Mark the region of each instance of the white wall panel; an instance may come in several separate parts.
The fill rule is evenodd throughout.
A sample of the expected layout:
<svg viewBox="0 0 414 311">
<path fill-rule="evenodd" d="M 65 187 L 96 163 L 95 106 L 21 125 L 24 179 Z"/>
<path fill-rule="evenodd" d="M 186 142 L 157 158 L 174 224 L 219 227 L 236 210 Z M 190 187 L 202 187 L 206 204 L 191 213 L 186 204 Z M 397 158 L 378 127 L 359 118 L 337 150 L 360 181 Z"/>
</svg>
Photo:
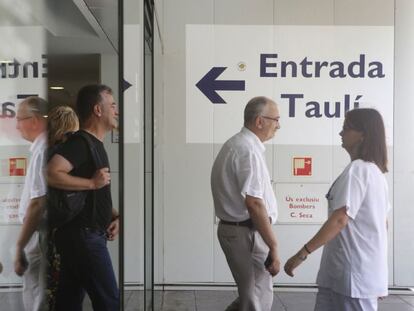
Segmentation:
<svg viewBox="0 0 414 311">
<path fill-rule="evenodd" d="M 394 221 L 395 215 L 395 203 L 396 203 L 394 199 L 395 195 L 395 177 L 394 164 L 395 166 L 394 157 L 394 151 L 393 147 L 388 147 L 388 168 L 389 172 L 385 174 L 389 187 L 390 202 L 393 208 L 389 213 L 387 218 L 388 226 L 388 272 L 389 284 L 392 285 L 399 286 L 399 283 L 395 280 L 394 276 L 396 264 L 397 264 L 395 260 L 398 257 L 394 256 L 395 252 L 395 245 L 400 239 L 399 235 L 395 235 L 394 227 L 395 225 Z M 414 284 L 414 281 L 411 283 Z"/>
<path fill-rule="evenodd" d="M 113 241 L 108 241 L 107 245 L 108 247 L 115 273 L 116 278 L 118 281 L 119 257 L 119 236 Z M 111 172 L 111 192 L 113 207 L 117 209 L 118 211 L 119 205 L 119 197 L 118 193 L 119 187 L 119 172 Z"/>
<path fill-rule="evenodd" d="M 21 227 L 20 225 L 9 225 L 5 226 L 1 225 L 0 228 L 0 243 L 2 246 L 0 250 L 0 261 L 3 266 L 3 271 L 0 275 L 0 285 L 3 286 L 22 285 L 22 279 L 15 274 L 14 269 L 14 259 L 16 251 L 15 244 L 20 231 Z"/>
<path fill-rule="evenodd" d="M 213 231 L 214 239 L 213 237 L 214 250 L 213 248 L 214 255 L 213 259 L 214 269 L 213 282 L 222 283 L 234 283 L 234 280 L 228 265 L 224 254 L 221 248 L 219 241 L 217 237 L 217 230 L 218 226 L 215 224 Z"/>
<path fill-rule="evenodd" d="M 159 31 L 155 31 L 154 38 L 154 116 L 154 126 L 155 130 L 154 135 L 154 258 L 154 281 L 157 285 L 163 283 L 164 273 L 164 246 L 163 242 L 164 230 L 164 206 L 165 204 L 164 197 L 164 136 L 165 118 L 164 93 L 164 69 L 163 46 L 163 1 L 156 1 L 155 5 L 157 12 Z"/>
<path fill-rule="evenodd" d="M 113 97 L 117 103 L 118 97 L 118 56 L 114 54 L 101 54 L 101 83 L 108 85 L 113 91 Z M 108 154 L 109 159 L 111 168 L 111 172 L 119 172 L 119 164 L 118 147 L 118 143 L 113 143 L 111 137 L 111 133 L 107 133 L 104 140 L 105 148 Z"/>
<path fill-rule="evenodd" d="M 164 210 L 165 232 L 164 240 L 165 258 L 165 279 L 166 283 L 183 282 L 207 282 L 212 281 L 213 271 L 213 225 L 214 217 L 212 199 L 209 191 L 210 187 L 209 177 L 212 163 L 212 146 L 206 145 L 193 146 L 189 145 L 166 143 L 165 174 L 165 206 Z"/>
<path fill-rule="evenodd" d="M 144 171 L 143 128 L 143 46 L 142 9 L 143 5 L 141 1 L 129 0 L 124 2 L 124 79 L 132 85 L 124 92 L 124 195 L 124 255 L 125 283 L 134 284 L 144 284 Z"/>
<path fill-rule="evenodd" d="M 228 0 L 224 1 L 220 0 L 213 0 L 214 6 L 214 24 L 244 25 L 248 24 L 255 25 L 267 25 L 273 23 L 273 0 L 257 0 L 253 1 L 249 0 Z"/>
<path fill-rule="evenodd" d="M 124 191 L 125 195 L 124 204 L 124 229 L 125 237 L 124 242 L 125 283 L 143 283 L 144 243 L 144 224 L 143 187 L 144 183 L 143 178 L 143 144 L 125 144 L 124 149 L 124 161 L 125 165 L 124 180 Z"/>
<path fill-rule="evenodd" d="M 318 225 L 278 225 L 273 229 L 277 238 L 279 247 L 279 254 L 282 265 L 292 256 L 319 230 L 320 226 Z M 317 273 L 319 269 L 320 257 L 322 253 L 322 248 L 313 253 L 307 259 L 295 272 L 295 277 L 292 278 L 282 272 L 274 278 L 274 282 L 278 285 L 283 284 L 314 284 L 315 282 Z"/>
<path fill-rule="evenodd" d="M 366 0 L 362 1 L 358 0 L 334 0 L 334 23 L 337 25 L 382 25 L 380 26 L 389 25 L 394 25 L 394 0 Z"/>
<path fill-rule="evenodd" d="M 414 286 L 414 270 L 413 266 L 414 250 L 414 230 L 413 221 L 414 217 L 413 200 L 414 174 L 414 163 L 413 159 L 414 151 L 414 132 L 413 128 L 414 120 L 414 63 L 413 59 L 414 51 L 414 1 L 410 0 L 396 0 L 395 32 L 395 133 L 394 162 L 395 176 L 394 192 L 395 190 L 394 209 L 395 217 L 394 221 L 395 253 L 394 251 L 395 265 L 395 284 L 402 286 Z"/>
<path fill-rule="evenodd" d="M 113 204 L 113 207 L 118 210 L 119 206 L 119 184 L 118 180 L 119 174 L 119 164 L 118 143 L 113 143 L 111 133 L 107 133 L 104 140 L 105 149 L 107 150 L 110 166 L 111 178 L 115 180 L 111 184 L 111 192 Z M 101 54 L 101 83 L 108 85 L 113 91 L 113 96 L 116 102 L 118 97 L 118 57 L 114 54 Z M 108 247 L 116 277 L 118 277 L 119 258 L 118 253 L 118 240 L 114 243 L 108 243 Z"/>
<path fill-rule="evenodd" d="M 305 0 L 274 0 L 274 8 L 275 24 L 284 25 L 329 25 L 333 24 L 333 19 L 334 5 L 333 0 L 311 0 L 313 1 Z"/>
<path fill-rule="evenodd" d="M 383 5 L 375 18 L 372 13 L 374 7 L 373 1 L 366 1 L 350 6 L 340 2 L 346 1 L 323 0 L 309 1 L 305 0 L 243 1 L 164 1 L 165 53 L 163 58 L 164 66 L 164 146 L 163 150 L 164 166 L 164 279 L 166 283 L 179 282 L 232 282 L 232 278 L 216 236 L 216 228 L 209 181 L 212 162 L 222 145 L 218 144 L 219 122 L 218 112 L 222 107 L 213 107 L 213 118 L 207 121 L 213 127 L 207 134 L 212 137 L 213 144 L 186 144 L 186 85 L 186 69 L 185 40 L 185 24 L 228 24 L 233 25 L 258 24 L 319 25 L 393 25 L 393 1 L 380 1 Z M 336 142 L 341 139 L 333 126 L 332 133 L 321 133 L 337 147 L 303 146 L 284 146 L 278 144 L 277 134 L 272 144 L 267 144 L 266 156 L 273 179 L 277 182 L 322 183 L 330 184 L 349 162 L 349 156 Z M 292 255 L 318 230 L 319 225 L 277 225 L 273 228 L 277 235 L 282 262 Z M 319 250 L 299 269 L 295 278 L 290 278 L 282 272 L 275 279 L 276 284 L 313 284 L 318 270 L 321 250 Z M 292 177 L 292 159 L 294 155 L 303 156 L 310 156 L 314 159 L 312 177 Z M 244 99 L 241 95 L 237 103 L 244 106 L 249 98 L 256 95 L 266 95 L 277 99 L 281 85 L 268 89 L 264 80 L 263 94 L 251 94 Z M 283 123 L 288 117 L 286 107 L 281 105 L 282 127 L 280 131 L 284 130 Z M 240 118 L 240 128 L 242 124 L 242 115 L 229 115 L 229 122 L 237 122 Z M 392 268 L 392 240 L 390 240 L 390 268 Z M 200 38 L 200 46 L 203 47 L 203 38 Z M 392 185 L 392 173 L 388 177 Z M 394 228 L 390 226 L 390 238 Z M 336 94 L 336 90 L 332 88 L 331 93 Z"/>
<path fill-rule="evenodd" d="M 185 58 L 182 53 L 176 54 L 166 53 L 164 56 L 164 113 L 165 143 L 173 144 L 185 144 L 186 130 L 185 118 L 186 114 L 185 105 Z"/>
<path fill-rule="evenodd" d="M 213 224 L 214 218 L 209 179 L 213 156 L 213 146 L 200 144 L 190 145 L 186 143 L 186 126 L 185 85 L 184 24 L 182 24 L 181 33 L 171 35 L 178 40 L 172 40 L 174 48 L 166 48 L 164 56 L 164 146 L 163 150 L 164 160 L 164 279 L 165 283 L 196 282 L 205 282 L 212 281 L 213 273 Z M 182 11 L 178 7 L 174 7 L 170 13 L 178 18 Z M 173 38 L 168 38 L 167 31 L 169 27 L 167 20 L 165 21 L 166 43 Z M 186 20 L 181 16 L 175 23 L 180 24 Z M 168 12 L 167 3 L 164 12 Z M 170 52 L 181 50 L 181 53 Z M 183 40 L 179 39 L 181 35 Z"/>
<path fill-rule="evenodd" d="M 210 24 L 214 22 L 213 11 L 213 4 L 212 0 L 207 1 L 203 0 L 176 0 L 172 1 L 164 0 L 164 46 L 166 55 L 173 53 L 178 53 L 182 54 L 185 48 L 185 24 Z"/>
</svg>

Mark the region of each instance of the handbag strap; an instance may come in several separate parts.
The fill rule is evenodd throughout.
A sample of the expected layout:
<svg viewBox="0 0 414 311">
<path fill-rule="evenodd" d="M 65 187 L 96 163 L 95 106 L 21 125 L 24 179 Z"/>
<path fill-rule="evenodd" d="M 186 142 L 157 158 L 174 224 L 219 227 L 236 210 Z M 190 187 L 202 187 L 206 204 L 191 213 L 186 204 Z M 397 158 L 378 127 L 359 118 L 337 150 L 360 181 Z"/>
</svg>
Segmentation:
<svg viewBox="0 0 414 311">
<path fill-rule="evenodd" d="M 74 134 L 78 135 L 83 138 L 86 142 L 89 148 L 89 149 L 93 163 L 96 169 L 100 168 L 102 163 L 101 164 L 101 159 L 98 152 L 96 147 L 88 133 L 82 130 L 80 130 Z M 90 190 L 92 193 L 92 223 L 95 223 L 96 217 L 96 191 L 94 190 Z"/>
</svg>

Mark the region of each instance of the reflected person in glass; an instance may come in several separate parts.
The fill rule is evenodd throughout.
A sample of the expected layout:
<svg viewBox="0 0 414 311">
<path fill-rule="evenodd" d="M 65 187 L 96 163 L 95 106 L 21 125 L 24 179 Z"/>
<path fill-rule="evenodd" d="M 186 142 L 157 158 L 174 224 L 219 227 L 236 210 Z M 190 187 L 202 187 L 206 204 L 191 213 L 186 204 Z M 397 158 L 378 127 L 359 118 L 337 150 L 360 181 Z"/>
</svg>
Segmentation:
<svg viewBox="0 0 414 311">
<path fill-rule="evenodd" d="M 58 106 L 51 110 L 48 115 L 48 158 L 49 160 L 58 149 L 68 138 L 72 133 L 79 130 L 79 120 L 74 110 L 68 106 Z M 51 228 L 47 232 L 46 240 L 48 245 L 47 250 L 47 303 L 50 311 L 56 310 L 56 305 L 55 307 L 57 288 L 58 289 L 61 262 L 60 257 L 56 249 L 55 240 L 56 228 Z M 53 206 L 47 206 L 47 209 L 53 208 Z"/>
<path fill-rule="evenodd" d="M 74 135 L 58 149 L 48 163 L 48 182 L 50 186 L 55 188 L 74 191 L 85 190 L 89 191 L 85 206 L 79 214 L 57 230 L 55 237 L 56 248 L 61 258 L 61 270 L 56 297 L 56 310 L 63 311 L 82 310 L 83 299 L 87 291 L 95 311 L 119 311 L 119 293 L 111 260 L 107 246 L 107 240 L 113 241 L 118 234 L 119 218 L 117 211 L 113 208 L 112 203 L 110 184 L 111 176 L 109 168 L 109 159 L 104 144 L 105 135 L 118 126 L 117 119 L 118 113 L 116 104 L 113 97 L 111 88 L 105 85 L 89 85 L 82 88 L 78 93 L 76 105 L 76 110 L 79 118 L 81 131 L 90 138 L 100 163 L 95 163 L 90 148 L 85 140 L 79 135 Z"/>
<path fill-rule="evenodd" d="M 48 106 L 47 102 L 41 98 L 34 95 L 23 100 L 20 104 L 18 109 L 16 118 L 17 122 L 17 128 L 23 138 L 31 143 L 30 150 L 31 155 L 23 189 L 19 206 L 19 217 L 22 222 L 22 226 L 17 240 L 14 267 L 16 274 L 23 277 L 23 303 L 25 310 L 32 311 L 43 310 L 45 306 L 45 254 L 43 245 L 41 245 L 39 232 L 45 212 L 45 199 L 47 188 L 44 174 L 45 166 L 45 157 L 47 146 L 47 138 L 46 136 L 47 124 L 46 118 Z"/>
</svg>

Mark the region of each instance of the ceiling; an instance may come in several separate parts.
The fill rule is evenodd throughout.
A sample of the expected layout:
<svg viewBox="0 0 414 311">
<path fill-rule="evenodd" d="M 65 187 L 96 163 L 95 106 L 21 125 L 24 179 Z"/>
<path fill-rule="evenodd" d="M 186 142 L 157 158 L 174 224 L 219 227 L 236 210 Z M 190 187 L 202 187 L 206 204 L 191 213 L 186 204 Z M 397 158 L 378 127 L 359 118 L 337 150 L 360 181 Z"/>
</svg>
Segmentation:
<svg viewBox="0 0 414 311">
<path fill-rule="evenodd" d="M 58 54 L 62 53 L 69 54 L 108 53 L 117 53 L 118 49 L 118 0 L 0 0 L 0 27 L 9 26 L 43 26 L 47 31 L 47 44 L 48 54 Z"/>
<path fill-rule="evenodd" d="M 118 45 L 118 0 L 84 0 L 90 11 L 94 16 L 98 22 L 101 26 L 105 33 L 116 48 Z"/>
</svg>

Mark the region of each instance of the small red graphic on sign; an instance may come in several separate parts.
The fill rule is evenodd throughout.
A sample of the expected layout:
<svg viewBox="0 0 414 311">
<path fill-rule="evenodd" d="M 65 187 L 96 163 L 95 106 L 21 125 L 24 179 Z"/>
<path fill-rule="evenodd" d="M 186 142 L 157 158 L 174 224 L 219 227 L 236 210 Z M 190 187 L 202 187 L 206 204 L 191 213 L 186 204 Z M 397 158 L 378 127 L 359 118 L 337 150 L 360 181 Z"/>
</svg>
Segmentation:
<svg viewBox="0 0 414 311">
<path fill-rule="evenodd" d="M 9 175 L 12 176 L 25 176 L 26 174 L 26 158 L 10 158 L 9 161 Z"/>
<path fill-rule="evenodd" d="M 312 174 L 312 158 L 310 157 L 297 157 L 293 158 L 293 175 L 296 176 L 311 176 Z"/>
</svg>

